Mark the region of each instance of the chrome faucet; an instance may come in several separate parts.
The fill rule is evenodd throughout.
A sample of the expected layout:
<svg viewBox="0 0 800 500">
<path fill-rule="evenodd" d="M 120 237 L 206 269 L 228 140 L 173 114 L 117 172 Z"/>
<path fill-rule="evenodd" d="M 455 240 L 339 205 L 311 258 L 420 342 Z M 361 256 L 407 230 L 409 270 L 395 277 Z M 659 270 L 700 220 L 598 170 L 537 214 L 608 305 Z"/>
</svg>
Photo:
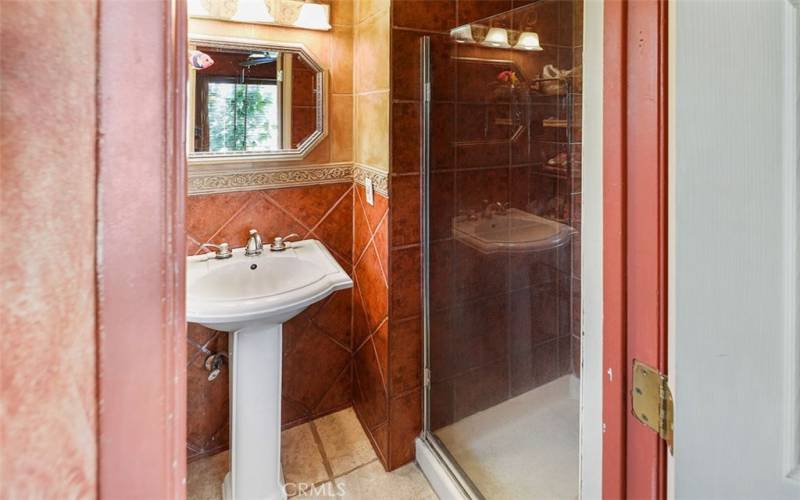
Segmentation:
<svg viewBox="0 0 800 500">
<path fill-rule="evenodd" d="M 260 255 L 263 251 L 263 245 L 262 240 L 260 235 L 256 229 L 250 229 L 249 233 L 250 235 L 247 242 L 245 249 L 245 256 L 255 256 Z"/>
<path fill-rule="evenodd" d="M 483 217 L 486 218 L 491 219 L 496 212 L 499 215 L 506 215 L 507 211 L 510 206 L 510 203 L 500 203 L 502 202 L 489 203 L 488 200 L 484 200 L 485 206 L 483 212 Z"/>
</svg>

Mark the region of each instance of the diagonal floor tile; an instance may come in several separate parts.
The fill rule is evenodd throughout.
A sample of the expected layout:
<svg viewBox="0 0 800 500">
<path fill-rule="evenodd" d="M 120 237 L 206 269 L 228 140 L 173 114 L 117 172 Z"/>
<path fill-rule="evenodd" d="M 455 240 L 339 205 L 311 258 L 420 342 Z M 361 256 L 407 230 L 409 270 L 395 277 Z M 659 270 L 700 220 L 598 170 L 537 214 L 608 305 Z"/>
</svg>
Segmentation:
<svg viewBox="0 0 800 500">
<path fill-rule="evenodd" d="M 350 471 L 377 458 L 365 433 L 352 408 L 349 408 L 315 420 L 313 423 L 321 439 L 323 448 L 335 477 Z"/>
<path fill-rule="evenodd" d="M 322 482 L 329 479 L 323 460 L 309 424 L 303 424 L 282 432 L 281 447 L 281 457 L 284 479 L 287 485 L 299 483 L 308 483 L 312 484 Z"/>
</svg>

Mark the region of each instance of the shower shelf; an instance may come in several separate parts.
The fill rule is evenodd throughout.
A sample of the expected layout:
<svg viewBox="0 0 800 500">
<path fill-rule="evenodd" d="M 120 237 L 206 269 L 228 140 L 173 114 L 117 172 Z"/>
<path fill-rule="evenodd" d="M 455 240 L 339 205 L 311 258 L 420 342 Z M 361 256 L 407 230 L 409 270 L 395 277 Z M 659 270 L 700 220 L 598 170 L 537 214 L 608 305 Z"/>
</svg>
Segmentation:
<svg viewBox="0 0 800 500">
<path fill-rule="evenodd" d="M 568 128 L 568 120 L 545 119 L 542 123 L 544 128 L 564 128 L 564 129 Z M 571 128 L 580 128 L 580 124 L 573 123 Z"/>
</svg>

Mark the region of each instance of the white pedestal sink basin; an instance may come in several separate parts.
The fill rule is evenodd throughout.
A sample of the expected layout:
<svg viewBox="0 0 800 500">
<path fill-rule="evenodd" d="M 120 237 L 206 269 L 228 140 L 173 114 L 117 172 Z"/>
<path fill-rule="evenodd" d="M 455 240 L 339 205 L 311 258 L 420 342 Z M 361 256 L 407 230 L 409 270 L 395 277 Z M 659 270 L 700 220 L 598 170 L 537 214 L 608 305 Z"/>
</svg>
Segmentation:
<svg viewBox="0 0 800 500">
<path fill-rule="evenodd" d="M 229 339 L 231 422 L 231 470 L 225 479 L 223 493 L 227 500 L 268 500 L 286 498 L 280 468 L 280 423 L 281 399 L 282 323 L 297 315 L 310 305 L 338 290 L 352 287 L 352 280 L 319 241 L 313 240 L 292 243 L 284 252 L 270 252 L 266 247 L 260 256 L 244 256 L 244 248 L 234 249 L 230 259 L 215 259 L 212 254 L 189 257 L 187 264 L 187 320 L 217 330 L 231 332 Z"/>
<path fill-rule="evenodd" d="M 466 216 L 457 216 L 453 221 L 453 234 L 456 239 L 485 254 L 501 252 L 514 253 L 524 253 L 550 249 L 561 246 L 569 242 L 575 230 L 570 226 L 514 208 L 509 208 L 505 214 L 494 214 L 491 218 L 481 217 L 471 219 Z"/>
</svg>

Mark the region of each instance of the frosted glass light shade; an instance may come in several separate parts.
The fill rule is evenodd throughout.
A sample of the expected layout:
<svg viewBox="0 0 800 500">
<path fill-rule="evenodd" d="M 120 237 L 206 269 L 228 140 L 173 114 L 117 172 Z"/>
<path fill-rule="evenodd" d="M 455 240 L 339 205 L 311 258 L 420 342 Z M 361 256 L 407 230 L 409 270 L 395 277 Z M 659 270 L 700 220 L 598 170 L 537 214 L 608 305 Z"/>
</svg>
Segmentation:
<svg viewBox="0 0 800 500">
<path fill-rule="evenodd" d="M 521 33 L 517 42 L 514 48 L 516 49 L 532 51 L 542 51 L 543 49 L 540 44 L 538 33 L 525 31 Z"/>
<path fill-rule="evenodd" d="M 506 29 L 497 27 L 493 27 L 489 29 L 489 30 L 482 44 L 488 46 L 498 48 L 510 48 L 510 45 L 508 41 L 508 33 Z"/>
<path fill-rule="evenodd" d="M 268 7 L 265 0 L 239 0 L 235 2 L 219 2 L 196 0 L 188 0 L 187 4 L 189 17 L 213 18 L 217 18 L 240 22 L 253 23 L 274 23 L 275 19 Z"/>
<path fill-rule="evenodd" d="M 451 30 L 450 35 L 453 40 L 458 43 L 475 43 L 475 39 L 473 38 L 471 25 L 467 24 L 453 29 Z"/>
<path fill-rule="evenodd" d="M 275 20 L 264 0 L 240 0 L 236 14 L 230 20 L 245 22 L 260 22 L 273 23 Z"/>
<path fill-rule="evenodd" d="M 301 7 L 297 20 L 292 24 L 296 27 L 301 28 L 320 30 L 330 30 L 331 26 L 329 23 L 329 6 L 326 4 L 321 4 L 309 2 L 305 2 Z"/>
</svg>

